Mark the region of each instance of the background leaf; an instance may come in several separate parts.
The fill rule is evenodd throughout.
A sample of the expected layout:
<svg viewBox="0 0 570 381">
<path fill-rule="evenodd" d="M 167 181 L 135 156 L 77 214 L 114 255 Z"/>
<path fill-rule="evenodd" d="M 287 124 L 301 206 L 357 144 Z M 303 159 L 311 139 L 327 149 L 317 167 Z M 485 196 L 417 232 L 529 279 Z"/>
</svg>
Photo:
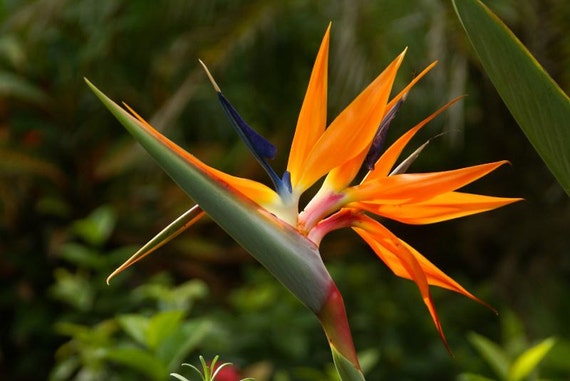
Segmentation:
<svg viewBox="0 0 570 381">
<path fill-rule="evenodd" d="M 148 329 L 150 323 L 150 319 L 144 316 L 131 314 L 119 316 L 117 319 L 119 323 L 126 333 L 138 343 L 143 346 L 146 346 L 147 342 L 146 338 Z"/>
<path fill-rule="evenodd" d="M 552 79 L 510 30 L 487 8 L 479 0 L 453 0 L 456 12 L 484 68 L 507 107 L 529 140 L 569 196 L 570 194 L 570 101 L 568 97 Z"/>
<path fill-rule="evenodd" d="M 164 311 L 157 314 L 150 319 L 146 336 L 146 342 L 149 347 L 155 351 L 161 345 L 163 341 L 169 338 L 179 327 L 184 315 L 184 311 L 178 310 L 172 310 L 170 311 Z"/>
<path fill-rule="evenodd" d="M 551 349 L 556 342 L 554 338 L 548 338 L 522 353 L 513 364 L 509 372 L 508 381 L 518 381 L 522 380 L 530 374 L 538 365 Z"/>
<path fill-rule="evenodd" d="M 458 381 L 495 381 L 486 377 L 475 374 L 467 373 L 463 373 L 465 374 L 461 374 L 458 378 Z"/>
<path fill-rule="evenodd" d="M 506 379 L 510 366 L 510 362 L 504 352 L 498 345 L 486 338 L 476 333 L 471 333 L 468 337 L 469 340 L 477 350 L 499 377 L 501 379 Z"/>
<path fill-rule="evenodd" d="M 165 380 L 168 373 L 166 366 L 150 353 L 138 348 L 118 348 L 109 350 L 107 356 L 114 361 L 130 367 L 147 376 L 152 380 Z"/>
</svg>

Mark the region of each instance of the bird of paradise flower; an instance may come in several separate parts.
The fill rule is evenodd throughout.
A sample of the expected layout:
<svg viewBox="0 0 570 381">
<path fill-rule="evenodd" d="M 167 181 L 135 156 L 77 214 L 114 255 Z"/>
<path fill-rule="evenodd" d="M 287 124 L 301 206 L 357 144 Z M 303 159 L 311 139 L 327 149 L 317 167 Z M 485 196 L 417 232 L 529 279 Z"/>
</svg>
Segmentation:
<svg viewBox="0 0 570 381">
<path fill-rule="evenodd" d="M 327 75 L 330 25 L 321 43 L 298 119 L 286 169 L 280 177 L 268 163 L 276 154 L 276 148 L 247 124 L 226 98 L 206 67 L 201 61 L 223 108 L 236 131 L 273 182 L 273 189 L 259 182 L 230 175 L 210 167 L 176 145 L 158 132 L 127 105 L 130 115 L 88 82 L 93 91 L 124 125 L 198 204 L 167 227 L 109 276 L 108 280 L 177 236 L 206 214 L 212 217 L 319 317 L 331 345 L 334 359 L 342 379 L 362 379 L 341 296 L 321 261 L 318 250 L 322 238 L 331 231 L 347 227 L 352 228 L 397 276 L 414 281 L 446 347 L 447 343 L 428 286 L 438 286 L 461 294 L 488 306 L 439 269 L 410 245 L 395 235 L 373 216 L 378 216 L 410 224 L 429 224 L 487 211 L 521 200 L 467 193 L 458 190 L 491 172 L 507 162 L 501 161 L 441 172 L 423 173 L 405 173 L 427 143 L 421 146 L 407 158 L 396 164 L 404 148 L 420 129 L 459 99 L 454 99 L 405 133 L 382 153 L 382 147 L 389 125 L 410 90 L 436 63 L 429 65 L 395 96 L 390 99 L 393 83 L 406 51 L 401 54 L 326 127 Z M 324 177 L 324 181 L 317 192 L 301 211 L 299 205 L 301 195 Z M 368 171 L 362 180 L 354 182 L 363 166 Z"/>
</svg>

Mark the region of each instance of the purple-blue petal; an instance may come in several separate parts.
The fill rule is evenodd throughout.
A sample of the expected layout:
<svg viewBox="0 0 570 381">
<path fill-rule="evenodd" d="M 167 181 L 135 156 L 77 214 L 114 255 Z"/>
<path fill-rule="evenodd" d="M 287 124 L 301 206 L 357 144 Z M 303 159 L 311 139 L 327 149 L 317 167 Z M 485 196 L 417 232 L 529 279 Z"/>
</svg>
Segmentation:
<svg viewBox="0 0 570 381">
<path fill-rule="evenodd" d="M 266 159 L 273 159 L 275 156 L 277 151 L 276 147 L 265 138 L 258 133 L 244 121 L 235 109 L 223 95 L 222 93 L 218 93 L 218 96 L 224 110 L 225 111 L 237 132 L 244 142 L 256 157 L 260 157 Z"/>
<path fill-rule="evenodd" d="M 404 99 L 402 98 L 390 109 L 381 122 L 373 139 L 372 145 L 371 146 L 364 161 L 364 165 L 367 170 L 372 170 L 376 162 L 380 157 L 382 153 L 382 150 L 389 126 L 391 122 L 394 118 L 396 114 Z"/>
<path fill-rule="evenodd" d="M 244 121 L 237 111 L 223 95 L 220 91 L 218 94 L 219 100 L 226 114 L 230 120 L 232 125 L 242 140 L 254 156 L 270 177 L 274 185 L 277 192 L 280 194 L 292 193 L 292 189 L 289 172 L 285 172 L 281 179 L 266 160 L 273 159 L 277 152 L 276 147 L 266 139 L 258 133 Z"/>
</svg>

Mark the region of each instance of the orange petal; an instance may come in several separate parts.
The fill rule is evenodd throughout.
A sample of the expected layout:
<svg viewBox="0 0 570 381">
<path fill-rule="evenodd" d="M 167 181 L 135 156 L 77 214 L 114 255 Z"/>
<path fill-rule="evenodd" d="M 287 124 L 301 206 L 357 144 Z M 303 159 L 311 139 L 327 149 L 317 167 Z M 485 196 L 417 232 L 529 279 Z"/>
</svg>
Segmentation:
<svg viewBox="0 0 570 381">
<path fill-rule="evenodd" d="M 410 81 L 410 83 L 403 89 L 392 99 L 391 99 L 386 108 L 388 110 L 389 110 L 403 97 L 409 92 L 414 85 L 434 67 L 437 63 L 437 61 L 435 61 L 429 65 Z"/>
<path fill-rule="evenodd" d="M 335 168 L 329 172 L 323 184 L 323 188 L 331 190 L 335 192 L 339 192 L 346 188 L 353 180 L 362 166 L 363 162 L 368 150 L 364 149 L 360 154 L 345 162 L 340 166 Z"/>
<path fill-rule="evenodd" d="M 327 72 L 330 30 L 331 26 L 329 24 L 319 50 L 312 72 L 307 90 L 298 119 L 294 137 L 292 142 L 287 169 L 291 175 L 291 179 L 292 187 L 295 188 L 304 165 L 311 150 L 326 128 L 327 100 Z"/>
<path fill-rule="evenodd" d="M 302 191 L 308 188 L 324 175 L 333 169 L 352 159 L 370 146 L 373 137 L 384 114 L 387 101 L 395 76 L 404 56 L 404 51 L 340 114 L 324 132 L 316 143 L 303 164 L 298 182 L 295 186 Z"/>
<path fill-rule="evenodd" d="M 394 205 L 370 202 L 366 202 L 358 203 L 355 207 L 380 215 L 387 218 L 409 224 L 427 224 L 445 221 L 487 211 L 501 207 L 514 202 L 521 201 L 521 198 L 504 198 L 458 192 L 450 192 L 438 195 L 430 199 L 416 203 Z"/>
<path fill-rule="evenodd" d="M 427 279 L 428 285 L 444 288 L 461 294 L 493 310 L 490 306 L 469 292 L 458 283 L 438 268 L 410 245 L 396 236 L 378 222 L 364 215 L 362 227 L 358 232 L 363 238 L 397 276 L 408 279 L 411 279 L 409 274 L 402 264 L 397 252 L 388 250 L 386 244 L 382 245 L 382 237 L 386 236 L 393 240 L 398 241 L 401 246 L 406 248 L 407 251 L 411 252 L 419 263 Z"/>
<path fill-rule="evenodd" d="M 250 179 L 233 176 L 211 167 L 208 167 L 211 172 L 219 179 L 227 183 L 232 187 L 245 195 L 249 198 L 262 206 L 269 205 L 277 201 L 279 198 L 278 194 L 271 188 L 266 185 Z"/>
<path fill-rule="evenodd" d="M 145 128 L 172 150 L 176 152 L 194 165 L 198 167 L 209 174 L 218 181 L 228 184 L 228 186 L 244 195 L 262 206 L 267 206 L 279 199 L 277 193 L 265 185 L 252 180 L 233 176 L 225 173 L 209 166 L 175 144 L 157 131 L 145 120 L 131 108 L 125 104 L 127 108 L 138 120 Z"/>
<path fill-rule="evenodd" d="M 409 130 L 388 148 L 376 163 L 373 170 L 368 173 L 363 182 L 372 180 L 388 176 L 395 163 L 399 157 L 402 151 L 409 142 L 420 129 L 452 105 L 464 97 L 457 97 L 446 104 Z"/>
<path fill-rule="evenodd" d="M 350 184 L 358 173 L 362 165 L 364 158 L 368 154 L 369 147 L 365 147 L 365 149 L 352 159 L 346 162 L 329 172 L 325 181 L 325 186 L 335 191 L 340 191 Z M 437 62 L 434 62 L 427 67 L 417 76 L 387 104 L 382 120 L 386 115 L 386 114 L 402 97 L 406 95 L 415 84 L 430 70 L 435 66 Z"/>
<path fill-rule="evenodd" d="M 418 287 L 423 300 L 431 316 L 445 346 L 449 350 L 447 342 L 443 332 L 441 324 L 435 309 L 429 287 L 429 283 L 430 279 L 426 273 L 424 268 L 416 256 L 417 252 L 398 238 L 382 225 L 366 216 L 362 216 L 362 220 L 356 223 L 353 229 L 365 240 L 384 263 L 398 276 L 414 281 Z"/>
<path fill-rule="evenodd" d="M 498 161 L 498 162 L 483 164 L 454 170 L 428 173 L 419 173 L 409 174 L 405 173 L 373 180 L 368 179 L 360 185 L 347 189 L 346 193 L 351 200 L 356 201 L 392 204 L 415 203 L 427 200 L 441 194 L 451 192 L 476 180 L 484 176 L 502 165 L 507 163 L 507 161 Z"/>
</svg>

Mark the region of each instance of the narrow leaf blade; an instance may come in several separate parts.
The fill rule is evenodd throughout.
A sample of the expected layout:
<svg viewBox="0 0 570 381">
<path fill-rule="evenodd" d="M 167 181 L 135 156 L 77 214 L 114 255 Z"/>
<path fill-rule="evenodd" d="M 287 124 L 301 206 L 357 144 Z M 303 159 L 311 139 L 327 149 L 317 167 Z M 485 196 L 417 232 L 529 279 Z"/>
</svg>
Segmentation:
<svg viewBox="0 0 570 381">
<path fill-rule="evenodd" d="M 195 205 L 179 217 L 160 232 L 135 253 L 118 268 L 109 275 L 106 280 L 107 284 L 109 284 L 111 279 L 127 268 L 155 251 L 185 231 L 204 215 L 204 213 L 199 205 Z"/>
<path fill-rule="evenodd" d="M 453 0 L 455 10 L 484 68 L 507 107 L 529 140 L 568 195 L 570 194 L 570 100 L 510 30 L 486 7 L 479 0 Z"/>
<path fill-rule="evenodd" d="M 510 362 L 503 350 L 498 345 L 486 338 L 476 333 L 472 333 L 467 337 L 471 343 L 494 371 L 497 375 L 499 379 L 505 379 L 507 378 L 510 365 Z"/>
<path fill-rule="evenodd" d="M 510 369 L 509 374 L 508 381 L 520 381 L 524 379 L 533 371 L 552 348 L 557 341 L 553 338 L 547 338 L 540 343 L 528 349 L 517 358 Z"/>
</svg>

